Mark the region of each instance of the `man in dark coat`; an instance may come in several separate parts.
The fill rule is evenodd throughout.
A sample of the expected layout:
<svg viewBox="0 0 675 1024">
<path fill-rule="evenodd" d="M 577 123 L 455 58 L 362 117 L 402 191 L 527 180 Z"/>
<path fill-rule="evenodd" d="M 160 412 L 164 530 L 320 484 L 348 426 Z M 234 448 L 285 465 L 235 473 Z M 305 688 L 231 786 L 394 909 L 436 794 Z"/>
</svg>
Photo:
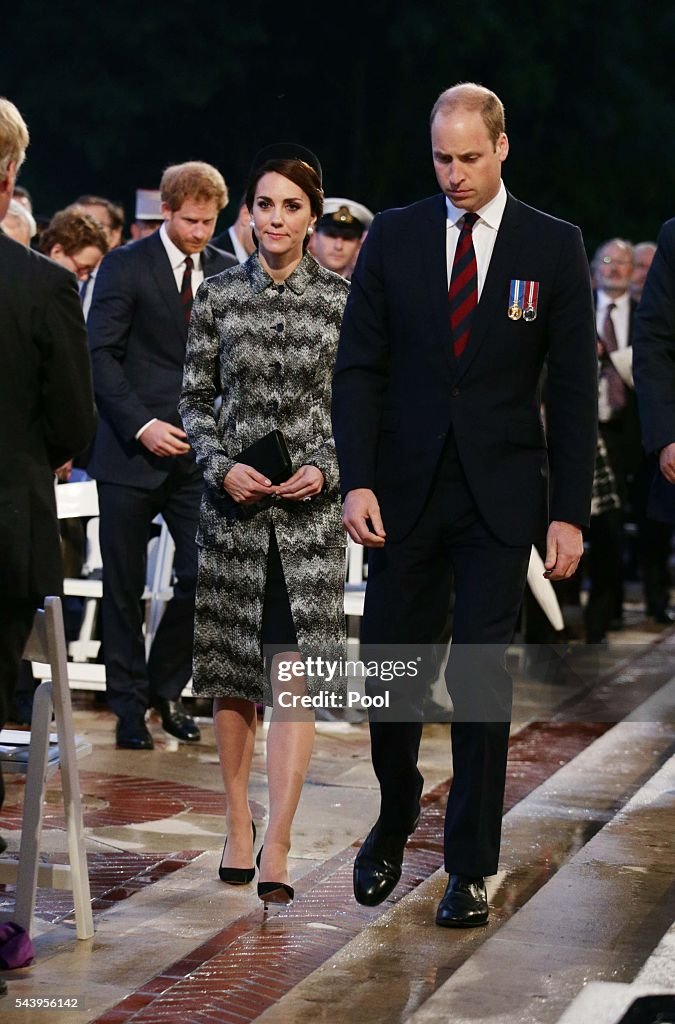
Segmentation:
<svg viewBox="0 0 675 1024">
<path fill-rule="evenodd" d="M 675 219 L 671 219 L 663 225 L 657 241 L 657 249 L 647 276 L 635 321 L 633 341 L 633 370 L 642 428 L 643 441 L 647 452 L 658 459 L 658 472 L 655 477 L 650 498 L 649 515 L 655 520 L 675 524 Z"/>
<path fill-rule="evenodd" d="M 85 331 L 75 274 L 0 233 L 0 335 L 2 358 L 0 384 L 0 728 L 4 725 L 22 654 L 36 609 L 47 595 L 61 594 L 63 577 L 54 491 L 54 470 L 86 446 L 94 430 L 94 407 Z M 0 99 L 0 222 L 8 208 L 17 174 L 28 144 L 28 130 L 17 108 L 6 99 Z M 0 776 L 0 805 L 5 794 Z"/>
<path fill-rule="evenodd" d="M 334 381 L 334 428 L 344 502 L 344 522 L 352 538 L 372 548 L 361 638 L 365 645 L 416 644 L 421 652 L 441 634 L 449 605 L 450 567 L 455 586 L 453 641 L 446 677 L 454 706 L 452 733 L 454 777 L 446 814 L 445 863 L 450 879 L 436 917 L 438 925 L 457 928 L 486 923 L 488 914 L 484 877 L 497 871 L 511 700 L 510 684 L 502 656 L 514 632 L 533 542 L 546 536 L 546 572 L 552 580 L 572 575 L 583 551 L 581 527 L 588 523 L 597 433 L 597 360 L 590 278 L 580 230 L 514 200 L 502 185 L 500 168 L 509 151 L 502 104 L 492 91 L 465 83 L 443 93 L 432 110 L 432 155 L 442 195 L 376 216 L 356 266 L 344 319 Z M 416 766 L 423 721 L 408 711 L 396 721 L 371 721 L 372 756 L 381 791 L 381 814 L 356 858 L 354 884 L 357 901 L 371 906 L 384 900 L 399 880 L 406 838 L 415 829 L 423 780 Z M 540 422 L 539 381 L 545 359 L 548 367 L 547 433 Z"/>
<path fill-rule="evenodd" d="M 190 162 L 167 168 L 160 184 L 164 225 L 153 235 L 111 252 L 99 268 L 88 323 L 95 392 L 100 416 L 88 470 L 98 482 L 103 566 L 102 616 L 108 704 L 118 717 L 117 746 L 137 750 L 154 746 L 143 716 L 150 705 L 160 713 L 164 729 L 182 741 L 194 742 L 200 738 L 199 729 L 180 703 L 180 695 L 191 674 L 194 601 L 197 569 L 196 533 L 203 478 L 188 444 L 176 409 L 181 389 L 189 318 L 194 294 L 203 279 L 236 264 L 236 259 L 208 245 L 227 194 L 221 174 L 207 163 Z M 146 665 L 141 598 L 145 582 L 145 556 L 153 518 L 162 513 L 175 543 L 174 594 L 161 621 Z"/>
</svg>

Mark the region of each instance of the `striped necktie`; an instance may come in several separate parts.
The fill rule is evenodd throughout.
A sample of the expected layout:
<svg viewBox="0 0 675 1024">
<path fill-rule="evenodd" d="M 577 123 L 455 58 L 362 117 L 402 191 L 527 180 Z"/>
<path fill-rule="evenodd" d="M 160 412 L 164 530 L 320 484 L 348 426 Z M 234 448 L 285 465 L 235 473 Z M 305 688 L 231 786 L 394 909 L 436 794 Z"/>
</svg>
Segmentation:
<svg viewBox="0 0 675 1024">
<path fill-rule="evenodd" d="M 459 358 L 465 349 L 469 339 L 473 313 L 478 301 L 477 272 L 476 256 L 473 244 L 472 233 L 473 226 L 479 218 L 476 213 L 470 212 L 464 215 L 453 263 L 449 292 L 450 322 L 454 357 Z"/>
<path fill-rule="evenodd" d="M 185 269 L 180 291 L 180 300 L 183 307 L 185 323 L 188 324 L 190 320 L 191 311 L 193 303 L 192 280 L 193 261 L 191 256 L 185 256 Z"/>
</svg>

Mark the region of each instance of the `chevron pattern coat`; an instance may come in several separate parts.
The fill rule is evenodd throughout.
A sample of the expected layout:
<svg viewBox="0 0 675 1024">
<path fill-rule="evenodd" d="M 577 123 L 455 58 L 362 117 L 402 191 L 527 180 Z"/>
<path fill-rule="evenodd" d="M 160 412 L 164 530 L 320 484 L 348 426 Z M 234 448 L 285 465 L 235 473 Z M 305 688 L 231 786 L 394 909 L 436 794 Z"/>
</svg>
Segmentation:
<svg viewBox="0 0 675 1024">
<path fill-rule="evenodd" d="M 193 686 L 196 694 L 262 700 L 264 679 L 260 632 L 270 530 L 275 529 L 301 655 L 321 653 L 333 657 L 343 653 L 344 633 L 343 595 L 345 558 L 337 466 L 330 416 L 331 380 L 342 316 L 349 286 L 344 279 L 323 268 L 308 254 L 281 286 L 275 284 L 254 253 L 246 263 L 206 280 L 199 289 L 192 312 L 179 412 L 205 479 L 197 541 L 201 551 L 196 606 Z M 266 499 L 252 506 L 237 505 L 222 488 L 223 478 L 237 460 L 237 453 L 276 427 L 283 432 L 295 470 L 305 463 L 317 466 L 326 478 L 323 494 L 307 503 Z M 218 413 L 213 412 L 216 398 L 223 398 Z"/>
</svg>

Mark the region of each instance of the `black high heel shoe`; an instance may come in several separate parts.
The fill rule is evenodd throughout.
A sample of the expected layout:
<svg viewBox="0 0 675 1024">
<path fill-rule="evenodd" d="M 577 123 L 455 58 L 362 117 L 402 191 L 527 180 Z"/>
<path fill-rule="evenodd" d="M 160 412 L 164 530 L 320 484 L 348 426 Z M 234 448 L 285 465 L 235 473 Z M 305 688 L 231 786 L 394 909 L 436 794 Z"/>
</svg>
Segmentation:
<svg viewBox="0 0 675 1024">
<path fill-rule="evenodd" d="M 288 905 L 294 901 L 294 888 L 286 883 L 276 882 L 258 882 L 257 889 L 258 898 L 263 901 L 266 910 L 268 904 Z M 259 871 L 263 847 L 261 847 L 256 859 L 256 864 Z"/>
<path fill-rule="evenodd" d="M 221 864 L 218 871 L 220 880 L 227 884 L 234 885 L 244 885 L 249 883 L 253 880 L 255 873 L 255 867 L 249 868 L 222 867 L 222 857 L 224 856 L 227 843 L 227 837 L 226 837 L 221 858 Z M 256 834 L 255 822 L 252 822 L 253 841 L 255 844 Z"/>
</svg>

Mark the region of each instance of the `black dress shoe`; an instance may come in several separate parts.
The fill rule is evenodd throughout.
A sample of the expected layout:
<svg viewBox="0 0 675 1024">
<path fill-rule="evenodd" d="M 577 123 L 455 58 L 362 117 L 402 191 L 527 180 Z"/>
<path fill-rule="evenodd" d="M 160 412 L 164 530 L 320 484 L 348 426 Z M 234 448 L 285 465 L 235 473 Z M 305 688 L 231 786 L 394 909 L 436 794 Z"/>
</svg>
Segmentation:
<svg viewBox="0 0 675 1024">
<path fill-rule="evenodd" d="M 145 750 L 154 748 L 154 743 L 151 735 L 146 727 L 144 717 L 141 715 L 119 718 L 116 730 L 116 744 L 117 748 L 133 750 Z"/>
<path fill-rule="evenodd" d="M 488 922 L 489 911 L 485 883 L 483 877 L 471 877 L 460 874 L 452 874 L 449 879 L 445 893 L 439 904 L 436 917 L 436 924 L 445 927 L 464 928 L 484 925 Z"/>
<path fill-rule="evenodd" d="M 404 850 L 408 837 L 408 833 L 384 833 L 378 821 L 371 830 L 355 859 L 353 874 L 354 895 L 358 903 L 367 906 L 375 906 L 383 902 L 394 889 L 401 877 Z"/>
<path fill-rule="evenodd" d="M 176 738 L 185 742 L 198 742 L 201 738 L 200 730 L 194 721 L 187 713 L 181 701 L 172 701 L 157 697 L 153 699 L 152 706 L 160 715 L 163 729 L 168 733 Z"/>
<path fill-rule="evenodd" d="M 672 625 L 675 621 L 675 616 L 669 609 L 663 608 L 657 608 L 652 611 L 650 616 L 656 624 L 663 625 Z"/>
</svg>

